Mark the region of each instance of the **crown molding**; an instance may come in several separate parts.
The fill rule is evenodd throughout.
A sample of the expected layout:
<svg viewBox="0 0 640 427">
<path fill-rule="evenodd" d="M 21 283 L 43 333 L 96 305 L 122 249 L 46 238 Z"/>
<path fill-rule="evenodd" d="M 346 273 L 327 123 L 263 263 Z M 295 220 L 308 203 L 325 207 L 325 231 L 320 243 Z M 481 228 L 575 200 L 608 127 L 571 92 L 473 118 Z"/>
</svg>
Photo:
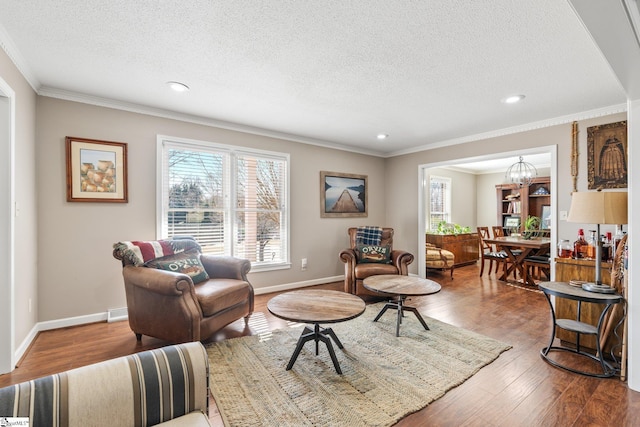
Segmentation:
<svg viewBox="0 0 640 427">
<path fill-rule="evenodd" d="M 570 123 L 577 121 L 587 120 L 608 115 L 627 112 L 627 103 L 605 107 L 544 120 L 507 128 L 492 131 L 433 143 L 405 150 L 388 153 L 385 157 L 392 157 L 420 152 L 450 146 L 492 138 L 519 133 L 536 130 L 543 128 Z"/>
<path fill-rule="evenodd" d="M 9 35 L 4 26 L 0 24 L 0 46 L 14 64 L 18 70 L 33 89 L 37 93 L 40 86 L 40 82 L 33 73 L 16 46 L 12 39 Z"/>
<path fill-rule="evenodd" d="M 502 136 L 513 134 L 600 117 L 627 111 L 627 104 L 620 104 L 526 124 L 438 142 L 395 152 L 385 152 L 361 149 L 323 140 L 250 126 L 193 115 L 122 101 L 44 86 L 37 91 L 38 95 L 103 107 L 187 122 L 195 124 L 219 128 L 278 139 L 377 157 L 386 158 L 409 154 Z"/>
<path fill-rule="evenodd" d="M 201 125 L 279 139 L 327 148 L 379 157 L 384 157 L 385 153 L 376 151 L 356 148 L 318 139 L 255 127 L 193 115 L 122 101 L 44 86 L 38 90 L 38 95 L 97 106 L 109 108 L 186 122 Z"/>
</svg>

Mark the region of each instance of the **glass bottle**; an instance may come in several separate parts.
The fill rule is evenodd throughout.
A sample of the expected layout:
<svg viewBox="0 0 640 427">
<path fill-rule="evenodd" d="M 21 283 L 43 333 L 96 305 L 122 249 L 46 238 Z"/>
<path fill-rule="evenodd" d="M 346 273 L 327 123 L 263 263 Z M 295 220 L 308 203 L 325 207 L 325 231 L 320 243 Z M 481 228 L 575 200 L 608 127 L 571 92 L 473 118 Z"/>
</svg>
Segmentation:
<svg viewBox="0 0 640 427">
<path fill-rule="evenodd" d="M 568 239 L 564 239 L 559 242 L 558 247 L 558 257 L 561 258 L 572 258 L 574 246 L 572 245 Z"/>
<path fill-rule="evenodd" d="M 586 254 L 585 258 L 590 259 L 595 259 L 596 257 L 596 246 L 598 243 L 597 239 L 596 232 L 595 230 L 589 230 L 590 234 L 590 237 L 587 243 L 587 247 Z"/>
<path fill-rule="evenodd" d="M 607 232 L 603 237 L 602 244 L 602 261 L 610 261 L 614 258 L 614 254 L 612 250 L 612 234 L 611 232 Z"/>
<path fill-rule="evenodd" d="M 578 237 L 574 244 L 573 256 L 577 259 L 584 258 L 586 253 L 587 243 L 584 237 L 584 230 L 579 228 L 578 233 Z"/>
<path fill-rule="evenodd" d="M 624 234 L 620 225 L 616 225 L 616 232 L 613 238 L 612 250 L 614 255 L 617 250 L 619 243 L 624 236 Z"/>
</svg>

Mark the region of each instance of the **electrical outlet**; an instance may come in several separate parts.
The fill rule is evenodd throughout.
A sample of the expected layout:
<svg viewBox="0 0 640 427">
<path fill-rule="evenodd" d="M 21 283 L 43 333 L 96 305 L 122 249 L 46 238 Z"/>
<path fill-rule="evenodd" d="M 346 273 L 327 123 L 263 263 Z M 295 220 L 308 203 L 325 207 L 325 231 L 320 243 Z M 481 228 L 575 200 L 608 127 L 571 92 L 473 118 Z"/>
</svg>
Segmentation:
<svg viewBox="0 0 640 427">
<path fill-rule="evenodd" d="M 560 212 L 559 219 L 562 220 L 567 220 L 568 215 L 567 211 L 560 211 L 559 214 Z"/>
<path fill-rule="evenodd" d="M 306 270 L 307 266 L 307 258 L 302 258 L 301 261 L 301 270 Z"/>
</svg>

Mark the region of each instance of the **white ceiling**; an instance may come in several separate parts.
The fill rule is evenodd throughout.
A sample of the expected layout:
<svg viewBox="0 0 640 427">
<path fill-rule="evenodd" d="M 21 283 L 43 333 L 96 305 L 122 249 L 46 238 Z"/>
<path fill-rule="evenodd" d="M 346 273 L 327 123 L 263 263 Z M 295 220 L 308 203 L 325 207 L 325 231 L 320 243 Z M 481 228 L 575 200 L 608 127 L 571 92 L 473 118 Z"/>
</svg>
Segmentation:
<svg viewBox="0 0 640 427">
<path fill-rule="evenodd" d="M 625 93 L 567 0 L 477 0 L 423 1 L 395 0 L 313 1 L 279 0 L 266 1 L 164 0 L 160 1 L 102 0 L 39 1 L 35 0 L 0 0 L 0 43 L 39 94 L 159 114 L 383 156 L 481 138 L 490 134 L 569 121 L 581 115 L 587 116 L 619 111 L 626 101 Z M 181 94 L 170 91 L 165 83 L 173 80 L 186 83 L 192 90 Z M 499 100 L 514 93 L 527 95 L 523 103 L 508 106 Z M 378 132 L 390 135 L 386 141 L 376 140 Z"/>
</svg>

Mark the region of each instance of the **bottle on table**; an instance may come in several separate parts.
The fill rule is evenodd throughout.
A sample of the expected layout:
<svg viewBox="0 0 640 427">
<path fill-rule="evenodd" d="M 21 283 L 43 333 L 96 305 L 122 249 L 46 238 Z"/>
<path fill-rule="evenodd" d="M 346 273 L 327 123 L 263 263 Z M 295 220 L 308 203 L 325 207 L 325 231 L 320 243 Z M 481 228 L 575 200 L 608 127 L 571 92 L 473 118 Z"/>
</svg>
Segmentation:
<svg viewBox="0 0 640 427">
<path fill-rule="evenodd" d="M 586 253 L 588 244 L 584 237 L 584 231 L 582 228 L 578 230 L 578 237 L 574 244 L 573 254 L 574 258 L 578 259 L 585 258 Z"/>
<path fill-rule="evenodd" d="M 596 246 L 598 243 L 598 238 L 596 235 L 596 230 L 589 230 L 590 234 L 589 240 L 587 242 L 587 247 L 586 254 L 585 258 L 590 259 L 595 259 L 596 257 Z"/>
<path fill-rule="evenodd" d="M 607 262 L 612 260 L 614 256 L 614 254 L 612 250 L 612 233 L 607 231 L 606 235 L 602 235 L 602 261 L 603 261 Z"/>
<path fill-rule="evenodd" d="M 624 232 L 622 230 L 622 226 L 616 225 L 616 232 L 614 236 L 613 237 L 612 249 L 614 256 L 617 249 L 620 242 L 624 236 Z"/>
<path fill-rule="evenodd" d="M 558 247 L 558 257 L 561 258 L 572 258 L 573 256 L 573 251 L 574 247 L 570 242 L 568 239 L 564 239 L 559 242 Z"/>
</svg>

